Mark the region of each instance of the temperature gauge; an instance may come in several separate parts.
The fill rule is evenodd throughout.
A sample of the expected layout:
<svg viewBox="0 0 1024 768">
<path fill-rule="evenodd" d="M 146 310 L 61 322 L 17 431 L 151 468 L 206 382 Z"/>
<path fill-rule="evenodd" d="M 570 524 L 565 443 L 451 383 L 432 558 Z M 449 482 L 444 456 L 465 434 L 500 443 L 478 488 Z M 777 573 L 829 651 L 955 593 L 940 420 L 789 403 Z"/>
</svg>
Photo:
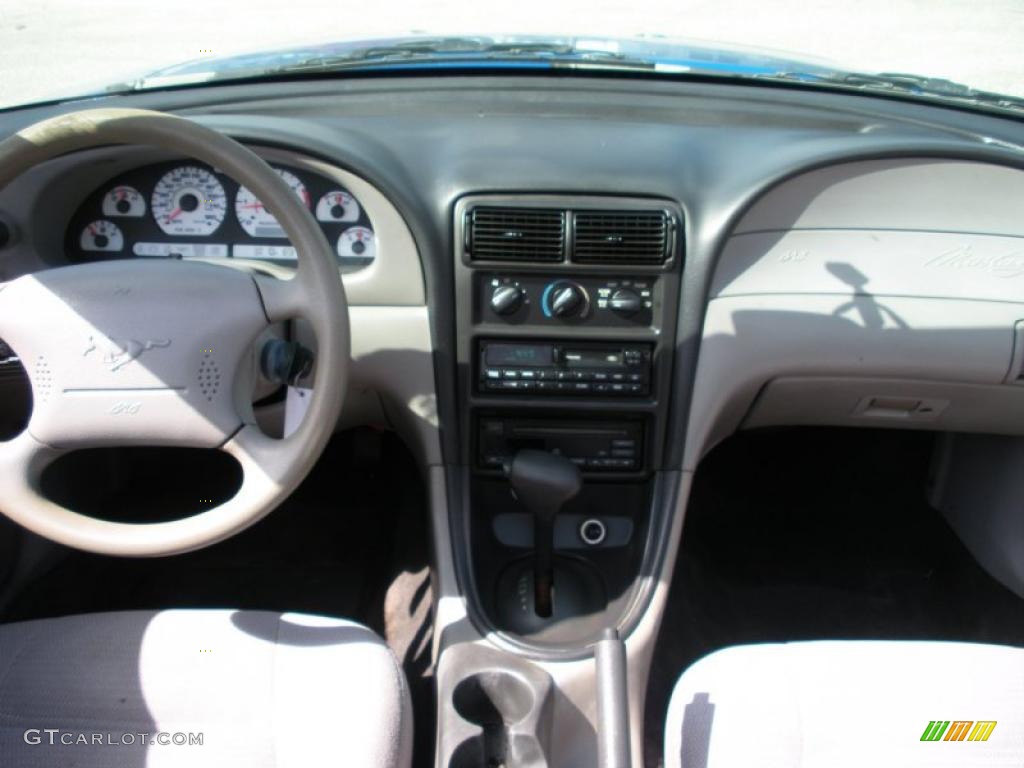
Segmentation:
<svg viewBox="0 0 1024 768">
<path fill-rule="evenodd" d="M 103 199 L 102 208 L 103 215 L 113 217 L 123 216 L 128 217 L 143 217 L 146 212 L 146 203 L 144 197 L 134 188 L 130 186 L 117 186 L 106 194 Z"/>
<path fill-rule="evenodd" d="M 376 253 L 375 236 L 371 229 L 364 227 L 352 227 L 347 229 L 339 236 L 336 249 L 338 257 L 342 259 L 356 259 L 369 261 L 375 258 Z"/>
<path fill-rule="evenodd" d="M 122 232 L 113 222 L 106 220 L 98 220 L 87 225 L 81 234 L 79 242 L 83 251 L 118 252 L 124 248 L 124 240 Z"/>
<path fill-rule="evenodd" d="M 316 209 L 316 217 L 318 221 L 328 223 L 357 222 L 360 215 L 360 207 L 351 195 L 340 190 L 336 190 L 327 193 L 318 201 Z"/>
</svg>

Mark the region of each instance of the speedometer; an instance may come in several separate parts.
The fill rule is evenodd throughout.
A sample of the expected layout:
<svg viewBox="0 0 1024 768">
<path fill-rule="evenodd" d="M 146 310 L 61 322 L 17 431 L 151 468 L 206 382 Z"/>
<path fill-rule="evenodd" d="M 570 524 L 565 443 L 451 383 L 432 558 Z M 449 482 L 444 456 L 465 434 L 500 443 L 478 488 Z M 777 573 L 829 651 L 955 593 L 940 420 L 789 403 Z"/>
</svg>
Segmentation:
<svg viewBox="0 0 1024 768">
<path fill-rule="evenodd" d="M 212 234 L 224 220 L 226 212 L 226 195 L 223 187 L 211 171 L 195 166 L 180 166 L 169 171 L 157 182 L 152 197 L 151 207 L 154 218 L 163 232 L 175 236 L 187 235 L 202 236 Z"/>
<path fill-rule="evenodd" d="M 243 186 L 238 191 L 235 203 L 235 212 L 240 225 L 251 237 L 264 238 L 283 238 L 287 236 L 276 219 L 255 196 L 249 189 Z M 304 184 L 292 173 L 283 169 L 274 169 L 302 201 L 308 209 L 310 205 L 310 196 Z"/>
</svg>

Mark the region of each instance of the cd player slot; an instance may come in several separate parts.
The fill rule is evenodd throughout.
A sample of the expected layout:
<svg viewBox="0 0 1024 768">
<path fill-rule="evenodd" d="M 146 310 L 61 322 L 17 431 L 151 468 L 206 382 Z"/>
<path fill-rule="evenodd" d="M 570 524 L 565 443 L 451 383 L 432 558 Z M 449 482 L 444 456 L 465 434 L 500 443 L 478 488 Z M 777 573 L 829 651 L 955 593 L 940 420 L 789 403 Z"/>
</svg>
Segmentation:
<svg viewBox="0 0 1024 768">
<path fill-rule="evenodd" d="M 601 472 L 636 473 L 644 468 L 644 425 L 642 419 L 591 422 L 542 420 L 517 417 L 486 416 L 479 419 L 477 434 L 478 467 L 482 469 L 500 471 L 518 450 L 531 449 L 557 453 L 570 459 L 586 472 Z"/>
</svg>

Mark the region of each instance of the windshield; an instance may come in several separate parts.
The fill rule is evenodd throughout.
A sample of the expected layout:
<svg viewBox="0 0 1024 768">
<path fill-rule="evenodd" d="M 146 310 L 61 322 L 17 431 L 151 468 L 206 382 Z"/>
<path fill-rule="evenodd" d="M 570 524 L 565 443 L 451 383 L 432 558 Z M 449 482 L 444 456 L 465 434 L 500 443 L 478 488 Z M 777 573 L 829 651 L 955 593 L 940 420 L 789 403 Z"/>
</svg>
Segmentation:
<svg viewBox="0 0 1024 768">
<path fill-rule="evenodd" d="M 774 2 L 639 0 L 629 2 L 525 0 L 495 4 L 462 0 L 423 1 L 403 0 L 397 3 L 206 0 L 185 4 L 111 0 L 5 0 L 0 22 L 0 107 L 101 93 L 200 83 L 230 78 L 347 70 L 400 63 L 405 67 L 438 60 L 461 65 L 504 62 L 506 66 L 557 65 L 610 68 L 646 66 L 651 75 L 689 73 L 758 78 L 780 75 L 805 84 L 828 82 L 961 98 L 980 91 L 1017 97 L 1024 97 L 1024 66 L 1019 52 L 1024 9 L 1018 0 L 979 3 L 968 0 L 823 0 L 817 3 L 792 0 Z M 887 74 L 883 79 L 836 80 L 837 73 Z M 891 72 L 919 76 L 893 80 Z"/>
</svg>

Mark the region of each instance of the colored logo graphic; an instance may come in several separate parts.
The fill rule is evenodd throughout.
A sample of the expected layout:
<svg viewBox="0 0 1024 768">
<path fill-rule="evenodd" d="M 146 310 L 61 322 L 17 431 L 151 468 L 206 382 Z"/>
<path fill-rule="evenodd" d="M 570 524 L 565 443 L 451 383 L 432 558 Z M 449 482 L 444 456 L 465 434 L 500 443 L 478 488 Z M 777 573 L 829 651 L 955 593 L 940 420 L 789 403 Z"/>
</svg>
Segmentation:
<svg viewBox="0 0 1024 768">
<path fill-rule="evenodd" d="M 930 721 L 921 737 L 920 741 L 988 741 L 998 721 Z"/>
</svg>

